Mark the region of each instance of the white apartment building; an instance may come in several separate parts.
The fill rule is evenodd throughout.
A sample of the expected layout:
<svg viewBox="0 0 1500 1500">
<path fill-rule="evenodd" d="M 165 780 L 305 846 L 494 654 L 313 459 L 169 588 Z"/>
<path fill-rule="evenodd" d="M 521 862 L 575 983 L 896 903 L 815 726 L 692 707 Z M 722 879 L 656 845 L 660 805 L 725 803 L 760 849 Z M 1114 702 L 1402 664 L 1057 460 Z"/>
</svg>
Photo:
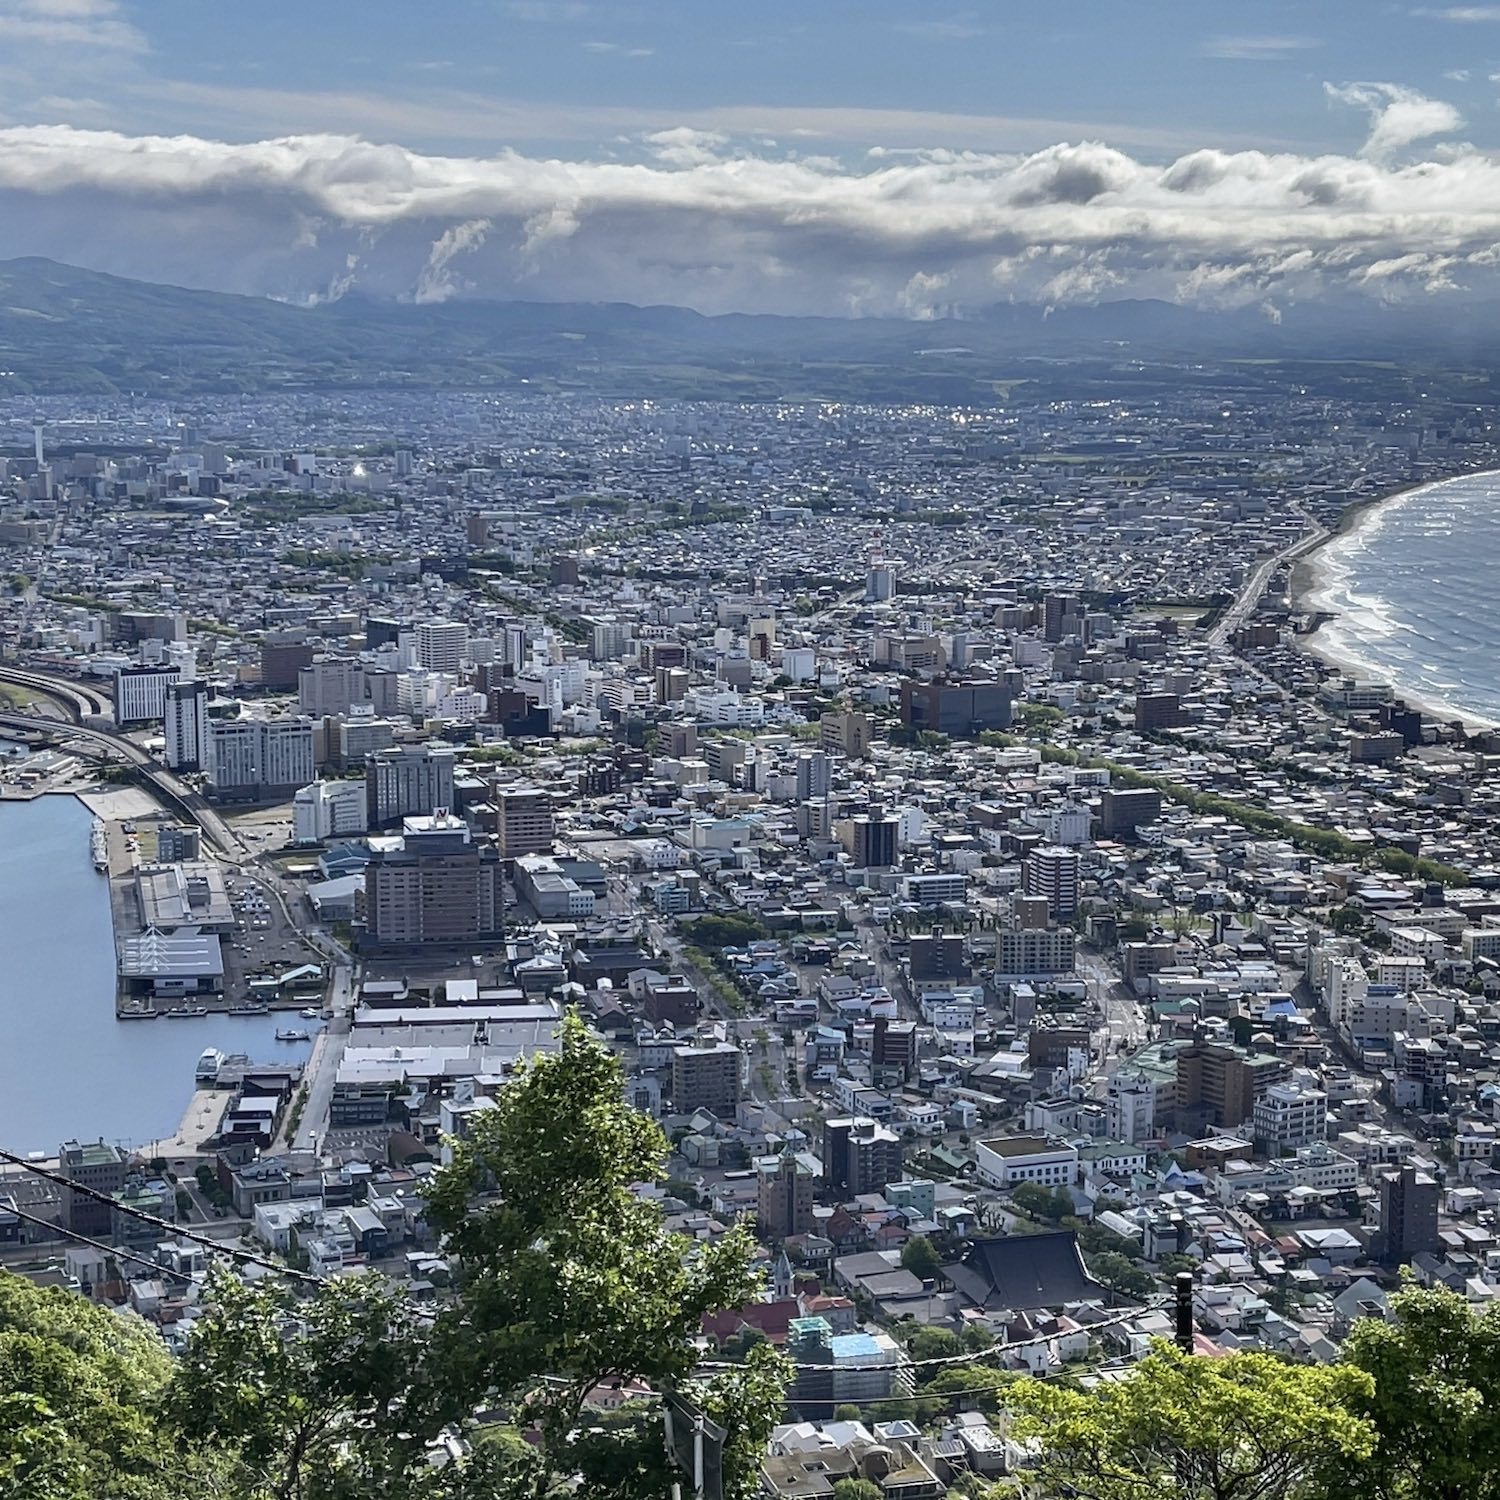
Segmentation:
<svg viewBox="0 0 1500 1500">
<path fill-rule="evenodd" d="M 1301 1089 L 1291 1085 L 1273 1084 L 1254 1103 L 1252 1114 L 1252 1134 L 1271 1154 L 1280 1155 L 1325 1139 L 1327 1127 L 1327 1096 L 1321 1090 Z"/>
<path fill-rule="evenodd" d="M 1113 1138 L 1124 1142 L 1137 1143 L 1151 1136 L 1155 1130 L 1156 1084 L 1143 1075 L 1115 1073 L 1109 1077 L 1106 1104 L 1109 1134 Z"/>
<path fill-rule="evenodd" d="M 237 794 L 250 798 L 311 783 L 315 775 L 312 720 L 304 718 L 282 718 L 266 720 L 246 719 L 211 723 L 207 767 L 211 789 L 218 794 Z"/>
<path fill-rule="evenodd" d="M 1048 1136 L 1023 1136 L 997 1137 L 976 1143 L 976 1174 L 979 1180 L 991 1186 L 1005 1188 L 1023 1182 L 1031 1182 L 1050 1187 L 1071 1187 L 1077 1180 L 1078 1152 L 1073 1146 Z"/>
<path fill-rule="evenodd" d="M 311 844 L 335 837 L 364 834 L 366 828 L 367 792 L 364 780 L 319 781 L 298 789 L 293 800 L 294 840 L 300 844 Z"/>
<path fill-rule="evenodd" d="M 756 727 L 764 721 L 765 713 L 764 705 L 758 698 L 747 697 L 732 689 L 719 689 L 708 687 L 688 688 L 683 700 L 683 710 L 686 715 L 705 723 L 730 727 Z"/>
<path fill-rule="evenodd" d="M 118 724 L 127 724 L 159 721 L 164 718 L 167 690 L 180 679 L 180 668 L 174 666 L 125 666 L 117 671 L 114 684 L 115 717 Z"/>
<path fill-rule="evenodd" d="M 418 664 L 426 670 L 457 674 L 467 653 L 468 639 L 468 628 L 464 623 L 448 621 L 435 621 L 418 624 L 415 633 Z"/>
<path fill-rule="evenodd" d="M 176 771 L 200 771 L 207 760 L 210 731 L 208 708 L 210 691 L 207 683 L 197 681 L 179 682 L 168 685 L 163 713 L 166 763 L 169 769 Z"/>
</svg>

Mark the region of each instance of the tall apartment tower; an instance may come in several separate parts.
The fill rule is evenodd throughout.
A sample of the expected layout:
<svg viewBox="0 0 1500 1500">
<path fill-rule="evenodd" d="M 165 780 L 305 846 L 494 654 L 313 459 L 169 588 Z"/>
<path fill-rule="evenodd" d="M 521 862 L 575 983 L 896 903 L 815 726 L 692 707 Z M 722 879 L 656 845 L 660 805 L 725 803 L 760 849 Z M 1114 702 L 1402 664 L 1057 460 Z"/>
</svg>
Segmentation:
<svg viewBox="0 0 1500 1500">
<path fill-rule="evenodd" d="M 451 809 L 454 801 L 454 766 L 456 753 L 450 746 L 430 744 L 417 746 L 397 746 L 375 752 L 366 759 L 366 783 L 370 826 L 374 828 L 388 827 L 408 816 L 430 815 L 439 809 Z"/>
<path fill-rule="evenodd" d="M 742 1098 L 741 1083 L 742 1053 L 732 1042 L 694 1043 L 677 1047 L 672 1053 L 672 1085 L 674 1110 L 679 1113 L 690 1113 L 701 1108 L 719 1114 L 732 1114 Z"/>
<path fill-rule="evenodd" d="M 823 1137 L 823 1168 L 826 1185 L 851 1197 L 863 1193 L 879 1191 L 901 1176 L 903 1148 L 900 1138 L 891 1130 L 866 1117 L 846 1117 L 825 1121 Z"/>
<path fill-rule="evenodd" d="M 820 800 L 827 797 L 831 788 L 831 761 L 827 754 L 820 750 L 799 754 L 796 764 L 796 795 L 798 801 Z"/>
<path fill-rule="evenodd" d="M 1080 860 L 1075 849 L 1057 845 L 1042 845 L 1031 851 L 1022 868 L 1025 895 L 1045 899 L 1052 919 L 1065 922 L 1075 916 L 1078 908 Z"/>
<path fill-rule="evenodd" d="M 500 857 L 504 860 L 511 860 L 529 854 L 552 853 L 555 830 L 552 799 L 546 791 L 534 786 L 516 786 L 499 790 L 495 796 Z"/>
<path fill-rule="evenodd" d="M 175 771 L 195 772 L 204 769 L 207 761 L 210 732 L 208 709 L 210 691 L 207 682 L 196 681 L 172 683 L 167 690 L 164 715 L 165 757 L 168 768 Z"/>
<path fill-rule="evenodd" d="M 122 1149 L 101 1141 L 93 1142 L 68 1141 L 61 1146 L 59 1153 L 60 1174 L 70 1181 L 111 1197 L 121 1192 L 126 1182 L 128 1156 Z M 111 1231 L 113 1210 L 110 1204 L 70 1189 L 64 1191 L 67 1227 L 74 1232 L 93 1236 L 108 1235 Z"/>
<path fill-rule="evenodd" d="M 466 654 L 468 645 L 468 627 L 460 622 L 438 621 L 419 624 L 416 628 L 416 645 L 418 662 L 425 670 L 457 673 Z"/>
<path fill-rule="evenodd" d="M 1381 1260 L 1388 1265 L 1406 1264 L 1420 1251 L 1435 1251 L 1439 1248 L 1438 1229 L 1439 1188 L 1433 1177 L 1409 1165 L 1383 1174 L 1380 1182 L 1382 1238 Z"/>
<path fill-rule="evenodd" d="M 852 858 L 855 869 L 880 869 L 893 867 L 897 862 L 898 820 L 894 816 L 873 813 L 868 815 L 858 815 L 852 819 Z"/>
</svg>

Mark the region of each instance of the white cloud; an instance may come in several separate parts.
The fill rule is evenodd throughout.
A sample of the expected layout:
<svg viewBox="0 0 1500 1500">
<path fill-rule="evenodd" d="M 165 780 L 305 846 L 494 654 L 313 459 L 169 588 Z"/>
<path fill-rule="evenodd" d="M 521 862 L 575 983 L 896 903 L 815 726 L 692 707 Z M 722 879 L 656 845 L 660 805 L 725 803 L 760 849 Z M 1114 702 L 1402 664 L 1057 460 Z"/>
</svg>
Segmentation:
<svg viewBox="0 0 1500 1500">
<path fill-rule="evenodd" d="M 233 143 L 184 134 L 146 137 L 54 126 L 0 128 L 0 255 L 45 254 L 125 274 L 306 300 L 352 289 L 416 299 L 484 296 L 684 303 L 709 311 L 851 311 L 915 315 L 1009 298 L 1055 303 L 1126 295 L 1274 309 L 1339 289 L 1381 298 L 1500 291 L 1500 159 L 1456 143 L 1407 161 L 1399 149 L 1458 123 L 1452 108 L 1387 85 L 1345 85 L 1335 96 L 1371 112 L 1371 138 L 1359 155 L 1200 148 L 1161 164 L 1089 139 L 1023 152 L 888 148 L 853 165 L 828 155 L 796 156 L 732 130 L 671 126 L 611 147 L 611 159 L 571 160 L 510 149 L 490 155 L 431 154 L 333 132 Z"/>
<path fill-rule="evenodd" d="M 1300 36 L 1272 35 L 1215 36 L 1204 42 L 1200 50 L 1207 57 L 1230 60 L 1269 61 L 1283 60 L 1299 53 L 1323 45 L 1317 39 Z"/>
<path fill-rule="evenodd" d="M 1411 12 L 1416 16 L 1463 24 L 1480 24 L 1500 21 L 1500 5 L 1477 5 L 1473 6 L 1439 7 L 1418 7 Z"/>
<path fill-rule="evenodd" d="M 1409 145 L 1460 129 L 1464 122 L 1457 109 L 1444 101 L 1434 100 L 1402 86 L 1389 83 L 1353 83 L 1340 86 L 1325 82 L 1324 89 L 1331 100 L 1364 108 L 1370 116 L 1371 129 L 1361 154 L 1376 159 L 1388 157 Z"/>
<path fill-rule="evenodd" d="M 598 54 L 611 54 L 631 58 L 641 58 L 653 56 L 655 49 L 648 47 L 632 47 L 620 43 L 604 41 L 590 41 L 583 43 L 584 50 Z"/>
<path fill-rule="evenodd" d="M 81 48 L 130 53 L 144 52 L 148 44 L 140 31 L 123 18 L 118 0 L 0 0 L 0 42 L 14 47 Z"/>
</svg>

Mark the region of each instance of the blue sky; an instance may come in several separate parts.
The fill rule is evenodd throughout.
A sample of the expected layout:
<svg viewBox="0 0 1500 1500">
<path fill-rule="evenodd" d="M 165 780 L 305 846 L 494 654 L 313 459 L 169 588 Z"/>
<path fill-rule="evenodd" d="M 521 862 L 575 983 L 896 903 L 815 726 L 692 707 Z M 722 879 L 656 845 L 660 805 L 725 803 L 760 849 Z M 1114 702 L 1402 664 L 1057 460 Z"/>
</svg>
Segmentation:
<svg viewBox="0 0 1500 1500">
<path fill-rule="evenodd" d="M 305 300 L 364 290 L 401 297 L 521 296 L 681 301 L 703 308 L 932 315 L 1011 297 L 1052 303 L 1132 294 L 1278 310 L 1297 297 L 1353 293 L 1388 299 L 1500 292 L 1500 5 L 1385 4 L 1382 0 L 1001 0 L 964 6 L 855 0 L 618 0 L 0 0 L 0 255 L 44 254 L 123 273 Z"/>
<path fill-rule="evenodd" d="M 0 40 L 23 49 L 2 78 L 0 112 L 9 122 L 108 125 L 133 132 L 187 129 L 229 140 L 331 127 L 430 149 L 490 149 L 521 142 L 560 149 L 607 147 L 620 133 L 690 117 L 813 134 L 836 148 L 876 144 L 1024 149 L 1084 135 L 1160 156 L 1202 145 L 1260 145 L 1313 151 L 1355 150 L 1364 132 L 1359 114 L 1329 105 L 1323 81 L 1387 80 L 1453 101 L 1463 112 L 1475 141 L 1500 143 L 1499 91 L 1488 75 L 1500 69 L 1500 6 L 1392 6 L 1377 0 L 1266 0 L 1240 5 L 1164 0 L 999 0 L 967 7 L 857 0 L 756 0 L 752 5 L 684 0 L 253 0 L 0 0 Z M 49 46 L 45 26 L 72 28 Z"/>
</svg>

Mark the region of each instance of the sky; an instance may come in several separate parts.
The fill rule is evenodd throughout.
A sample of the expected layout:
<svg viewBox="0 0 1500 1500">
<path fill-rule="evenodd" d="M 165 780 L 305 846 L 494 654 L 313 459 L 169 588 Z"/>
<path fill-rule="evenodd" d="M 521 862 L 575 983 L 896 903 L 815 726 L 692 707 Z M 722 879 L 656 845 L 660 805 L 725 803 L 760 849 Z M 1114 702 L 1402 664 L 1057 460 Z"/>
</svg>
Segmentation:
<svg viewBox="0 0 1500 1500">
<path fill-rule="evenodd" d="M 966 6 L 866 0 L 267 0 L 0 0 L 0 257 L 39 255 L 120 274 L 312 303 L 357 292 L 419 301 L 479 297 L 675 302 L 704 310 L 931 317 L 1013 300 L 1054 305 L 1135 296 L 1262 310 L 1271 319 L 1298 300 L 1361 296 L 1387 301 L 1500 297 L 1500 5 L 1417 5 L 1368 0 L 991 0 Z"/>
</svg>

